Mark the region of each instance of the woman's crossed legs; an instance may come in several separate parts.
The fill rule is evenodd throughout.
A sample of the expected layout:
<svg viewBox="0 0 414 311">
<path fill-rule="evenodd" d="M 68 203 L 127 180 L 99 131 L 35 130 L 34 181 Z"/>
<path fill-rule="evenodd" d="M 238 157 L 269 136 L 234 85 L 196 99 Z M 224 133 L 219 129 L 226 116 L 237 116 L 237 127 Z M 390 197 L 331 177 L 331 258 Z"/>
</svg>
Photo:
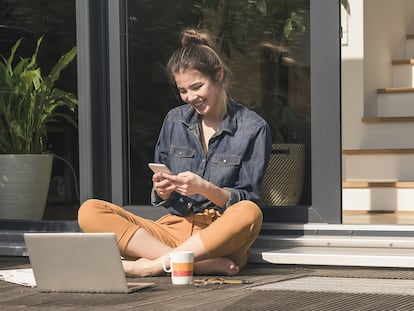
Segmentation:
<svg viewBox="0 0 414 311">
<path fill-rule="evenodd" d="M 188 217 L 180 217 L 172 215 L 168 215 L 155 222 L 135 215 L 111 203 L 99 200 L 88 200 L 80 208 L 78 218 L 82 230 L 86 232 L 115 232 L 122 255 L 130 260 L 123 260 L 124 270 L 128 276 L 151 276 L 158 275 L 163 272 L 161 260 L 162 256 L 174 251 L 185 250 L 193 250 L 195 255 L 195 264 L 194 268 L 195 274 L 206 274 L 235 275 L 247 263 L 248 250 L 253 243 L 259 233 L 262 221 L 262 214 L 257 205 L 249 201 L 242 201 L 228 208 L 223 215 L 214 220 L 202 214 L 192 214 Z"/>
</svg>

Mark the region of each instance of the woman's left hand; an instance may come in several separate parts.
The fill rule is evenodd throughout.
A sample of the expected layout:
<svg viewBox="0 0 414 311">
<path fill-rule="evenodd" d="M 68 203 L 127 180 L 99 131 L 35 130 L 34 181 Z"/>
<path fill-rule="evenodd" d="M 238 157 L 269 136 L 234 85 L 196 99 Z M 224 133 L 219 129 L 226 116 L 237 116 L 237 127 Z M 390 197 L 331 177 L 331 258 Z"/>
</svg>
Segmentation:
<svg viewBox="0 0 414 311">
<path fill-rule="evenodd" d="M 188 172 L 182 172 L 177 175 L 173 175 L 163 174 L 164 178 L 169 180 L 171 184 L 175 186 L 175 190 L 174 191 L 184 196 L 187 196 L 197 194 L 203 194 L 203 188 L 206 184 L 206 181 L 196 174 L 192 172 L 186 171 Z"/>
</svg>

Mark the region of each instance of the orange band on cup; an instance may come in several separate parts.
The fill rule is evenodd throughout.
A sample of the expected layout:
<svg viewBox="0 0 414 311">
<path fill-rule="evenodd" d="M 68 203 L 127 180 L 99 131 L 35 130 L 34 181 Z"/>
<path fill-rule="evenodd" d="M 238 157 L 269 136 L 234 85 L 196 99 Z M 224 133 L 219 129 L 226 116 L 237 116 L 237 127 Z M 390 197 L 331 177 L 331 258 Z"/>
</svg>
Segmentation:
<svg viewBox="0 0 414 311">
<path fill-rule="evenodd" d="M 193 272 L 193 263 L 173 263 L 173 273 L 172 271 L 173 276 L 192 276 Z"/>
</svg>

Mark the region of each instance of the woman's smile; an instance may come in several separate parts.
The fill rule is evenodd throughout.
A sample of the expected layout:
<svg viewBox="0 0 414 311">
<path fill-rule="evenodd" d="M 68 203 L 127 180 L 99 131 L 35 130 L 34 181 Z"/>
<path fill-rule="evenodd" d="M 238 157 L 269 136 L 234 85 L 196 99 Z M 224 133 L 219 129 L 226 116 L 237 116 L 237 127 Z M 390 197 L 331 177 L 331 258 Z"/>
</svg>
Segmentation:
<svg viewBox="0 0 414 311">
<path fill-rule="evenodd" d="M 198 99 L 194 101 L 191 105 L 199 112 L 205 109 L 207 105 L 207 101 L 205 99 L 199 98 Z"/>
</svg>

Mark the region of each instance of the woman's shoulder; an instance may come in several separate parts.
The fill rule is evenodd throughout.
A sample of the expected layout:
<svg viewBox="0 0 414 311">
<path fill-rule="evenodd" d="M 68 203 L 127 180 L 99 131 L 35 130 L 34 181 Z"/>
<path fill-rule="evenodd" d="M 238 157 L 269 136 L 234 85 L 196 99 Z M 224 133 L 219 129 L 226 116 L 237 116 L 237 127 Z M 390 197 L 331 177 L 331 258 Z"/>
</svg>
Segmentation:
<svg viewBox="0 0 414 311">
<path fill-rule="evenodd" d="M 230 107 L 232 107 L 231 109 L 233 110 L 236 117 L 244 122 L 248 122 L 252 124 L 256 124 L 259 126 L 266 126 L 267 122 L 256 112 L 249 108 L 243 104 L 232 99 L 230 103 Z"/>
<path fill-rule="evenodd" d="M 166 120 L 174 120 L 174 121 L 186 119 L 184 118 L 188 117 L 188 115 L 192 113 L 193 110 L 190 105 L 184 104 L 177 106 L 169 110 L 166 116 Z"/>
</svg>

